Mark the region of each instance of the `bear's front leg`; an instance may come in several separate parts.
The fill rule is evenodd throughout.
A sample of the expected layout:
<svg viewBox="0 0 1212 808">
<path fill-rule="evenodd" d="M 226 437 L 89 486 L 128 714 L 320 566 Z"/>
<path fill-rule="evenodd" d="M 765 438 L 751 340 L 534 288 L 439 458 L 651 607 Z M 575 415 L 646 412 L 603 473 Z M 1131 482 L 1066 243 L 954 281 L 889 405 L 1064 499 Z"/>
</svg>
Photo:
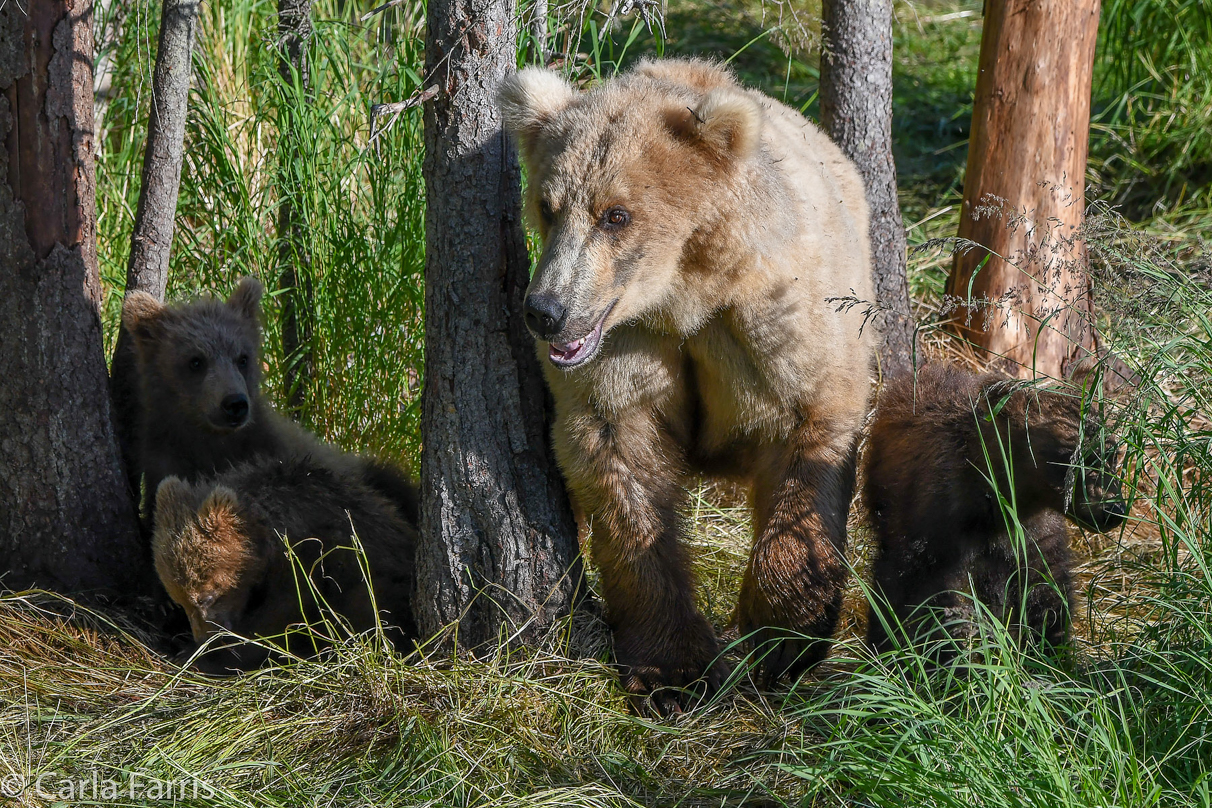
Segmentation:
<svg viewBox="0 0 1212 808">
<path fill-rule="evenodd" d="M 839 617 L 847 569 L 845 558 L 847 517 L 855 483 L 856 439 L 853 432 L 842 432 L 809 422 L 801 426 L 784 445 L 769 449 L 756 470 L 753 496 L 755 537 L 738 604 L 738 623 L 742 633 L 749 636 L 770 682 L 784 675 L 795 675 L 825 658 Z"/>
<path fill-rule="evenodd" d="M 692 578 L 679 535 L 680 516 L 686 496 L 684 485 L 686 475 L 682 451 L 652 413 L 636 412 L 610 422 L 590 412 L 557 423 L 557 450 L 570 487 L 588 516 L 592 529 L 592 553 L 600 572 L 621 682 L 639 709 L 647 699 L 661 713 L 675 712 L 718 689 L 728 674 L 713 629 L 695 607 Z"/>
</svg>

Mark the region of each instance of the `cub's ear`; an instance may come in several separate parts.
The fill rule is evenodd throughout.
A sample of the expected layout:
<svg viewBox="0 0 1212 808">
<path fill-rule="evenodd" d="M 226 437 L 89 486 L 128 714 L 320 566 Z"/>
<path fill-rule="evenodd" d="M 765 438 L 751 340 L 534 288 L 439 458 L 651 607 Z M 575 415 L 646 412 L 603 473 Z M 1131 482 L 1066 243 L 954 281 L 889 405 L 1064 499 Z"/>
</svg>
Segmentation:
<svg viewBox="0 0 1212 808">
<path fill-rule="evenodd" d="M 760 141 L 762 124 L 762 112 L 756 101 L 739 89 L 725 87 L 710 91 L 694 109 L 685 108 L 672 110 L 666 115 L 666 124 L 676 137 L 703 148 L 719 161 L 726 163 L 744 161 L 755 152 Z"/>
<path fill-rule="evenodd" d="M 179 536 L 196 514 L 196 502 L 193 487 L 178 477 L 170 476 L 163 479 L 157 489 L 155 497 L 154 536 L 153 543 L 158 555 L 162 548 Z"/>
<path fill-rule="evenodd" d="M 153 338 L 158 332 L 168 308 L 149 293 L 134 290 L 124 298 L 122 310 L 122 324 L 138 344 L 144 340 Z"/>
<path fill-rule="evenodd" d="M 223 545 L 241 546 L 244 542 L 241 519 L 239 515 L 239 498 L 235 491 L 219 484 L 210 492 L 197 511 L 197 515 L 200 531 L 214 542 Z"/>
<path fill-rule="evenodd" d="M 240 280 L 227 301 L 227 305 L 235 310 L 246 318 L 259 322 L 260 316 L 261 302 L 264 292 L 264 287 L 259 280 L 251 276 L 246 276 Z"/>
<path fill-rule="evenodd" d="M 497 96 L 498 103 L 503 115 L 505 129 L 514 137 L 526 162 L 531 162 L 540 132 L 552 117 L 568 107 L 578 96 L 574 87 L 554 71 L 533 67 L 528 67 L 502 80 Z"/>
</svg>

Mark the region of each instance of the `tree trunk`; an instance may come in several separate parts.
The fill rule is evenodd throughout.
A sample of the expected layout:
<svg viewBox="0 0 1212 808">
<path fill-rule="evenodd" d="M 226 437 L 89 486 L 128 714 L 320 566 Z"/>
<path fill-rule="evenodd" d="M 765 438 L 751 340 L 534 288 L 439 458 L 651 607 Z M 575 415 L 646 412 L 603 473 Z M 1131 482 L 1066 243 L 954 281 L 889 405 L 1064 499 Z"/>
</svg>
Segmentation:
<svg viewBox="0 0 1212 808">
<path fill-rule="evenodd" d="M 533 42 L 532 61 L 539 65 L 545 65 L 550 55 L 550 51 L 548 47 L 548 14 L 549 10 L 547 0 L 533 0 L 531 8 L 530 31 Z"/>
<path fill-rule="evenodd" d="M 470 649 L 504 636 L 532 642 L 572 607 L 582 583 L 575 525 L 549 443 L 549 403 L 533 341 L 523 323 L 522 297 L 529 280 L 529 262 L 521 220 L 519 171 L 515 155 L 502 130 L 495 94 L 499 81 L 515 67 L 515 10 L 512 0 L 431 0 L 428 9 L 427 74 L 441 92 L 425 108 L 426 248 L 425 384 L 422 420 L 422 541 L 418 551 L 417 617 L 424 635 L 459 619 L 458 644 Z"/>
<path fill-rule="evenodd" d="M 0 4 L 0 331 L 5 337 L 0 356 L 0 571 L 5 589 L 44 587 L 69 592 L 96 590 L 134 591 L 151 583 L 150 556 L 140 542 L 133 508 L 125 487 L 117 442 L 111 428 L 100 312 L 101 291 L 96 252 L 95 169 L 93 149 L 92 12 L 90 0 Z"/>
<path fill-rule="evenodd" d="M 957 252 L 946 290 L 961 308 L 953 323 L 958 332 L 992 357 L 1003 357 L 1004 369 L 1023 377 L 1061 377 L 1070 361 L 1093 344 L 1085 250 L 1080 235 L 1083 213 L 1093 65 L 1100 1 L 987 0 L 959 234 L 980 247 Z"/>
<path fill-rule="evenodd" d="M 183 148 L 198 0 L 164 0 L 153 79 L 149 120 L 140 191 L 128 264 L 125 294 L 143 291 L 163 301 L 166 287 L 183 157 Z M 138 443 L 140 415 L 139 389 L 133 344 L 125 329 L 120 329 L 111 366 L 111 396 L 117 433 L 131 494 L 138 501 L 141 473 Z"/>
<path fill-rule="evenodd" d="M 915 352 L 915 324 L 910 310 L 906 277 L 906 238 L 897 195 L 897 181 L 891 139 L 893 46 L 892 41 L 892 0 L 823 0 L 822 24 L 829 48 L 821 59 L 820 82 L 822 124 L 831 137 L 856 164 L 865 184 L 870 210 L 870 237 L 879 325 L 883 338 L 879 354 L 883 375 L 894 376 L 911 368 Z"/>
<path fill-rule="evenodd" d="M 278 0 L 278 30 L 280 41 L 279 71 L 282 82 L 282 107 L 279 111 L 279 194 L 278 228 L 280 273 L 279 286 L 283 290 L 281 318 L 285 395 L 292 416 L 298 417 L 305 399 L 305 390 L 314 374 L 313 366 L 311 314 L 313 303 L 309 254 L 303 220 L 296 206 L 295 195 L 296 183 L 292 178 L 292 170 L 299 157 L 298 127 L 294 125 L 296 105 L 305 102 L 309 88 L 309 72 L 307 44 L 312 32 L 310 17 L 311 0 Z"/>
</svg>

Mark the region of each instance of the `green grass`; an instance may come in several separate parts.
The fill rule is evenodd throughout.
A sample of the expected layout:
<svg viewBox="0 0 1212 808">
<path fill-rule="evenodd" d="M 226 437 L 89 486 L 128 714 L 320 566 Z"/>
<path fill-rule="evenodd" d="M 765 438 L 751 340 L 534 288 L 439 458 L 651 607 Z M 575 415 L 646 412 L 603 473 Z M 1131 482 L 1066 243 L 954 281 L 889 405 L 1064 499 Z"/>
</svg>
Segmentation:
<svg viewBox="0 0 1212 808">
<path fill-rule="evenodd" d="M 1060 664 L 1024 653 L 991 625 L 962 676 L 929 674 L 921 657 L 871 660 L 858 645 L 865 603 L 857 581 L 848 594 L 839 653 L 822 676 L 788 692 L 761 693 L 745 677 L 709 708 L 667 721 L 630 716 L 608 668 L 609 644 L 602 621 L 588 614 L 554 632 L 544 648 L 477 660 L 387 653 L 373 635 L 340 646 L 329 657 L 222 681 L 184 673 L 142 629 L 35 592 L 0 597 L 0 776 L 112 779 L 137 799 L 23 794 L 14 805 L 471 806 L 797 805 L 802 806 L 1209 806 L 1212 780 L 1212 428 L 1207 397 L 1212 385 L 1212 267 L 1198 240 L 1210 234 L 1207 6 L 1196 0 L 1107 0 L 1097 68 L 1089 198 L 1119 205 L 1127 220 L 1104 210 L 1089 225 L 1094 288 L 1109 343 L 1142 378 L 1132 397 L 1111 404 L 1137 497 L 1130 527 L 1107 537 L 1074 533 L 1083 593 L 1077 654 Z M 345 447 L 415 458 L 422 351 L 423 192 L 419 114 L 412 110 L 370 144 L 369 105 L 407 98 L 419 84 L 418 4 L 359 23 L 367 3 L 316 2 L 312 98 L 304 104 L 277 76 L 272 1 L 218 0 L 204 4 L 169 296 L 228 291 L 239 276 L 252 272 L 277 293 L 276 202 L 289 193 L 303 214 L 309 236 L 317 376 L 304 390 L 303 422 Z M 895 146 L 912 254 L 910 282 L 919 317 L 930 325 L 950 259 L 941 237 L 954 236 L 980 34 L 979 1 L 896 3 Z M 817 6 L 812 2 L 673 0 L 666 19 L 669 42 L 659 43 L 628 19 L 604 39 L 602 12 L 559 18 L 552 47 L 571 75 L 587 80 L 650 53 L 729 55 L 742 79 L 815 116 Z M 107 344 L 114 343 L 141 160 L 158 3 L 116 5 L 119 36 L 109 46 L 115 68 L 98 161 L 98 208 Z M 720 630 L 728 623 L 747 546 L 747 522 L 736 491 L 706 486 L 692 497 L 695 554 L 703 608 Z M 283 401 L 277 302 L 266 307 L 268 392 Z M 172 801 L 148 798 L 147 778 L 179 782 L 188 773 L 214 790 Z M 862 575 L 870 547 L 858 508 L 852 517 L 855 570 Z M 283 173 L 277 150 L 290 138 L 302 158 Z M 929 350 L 956 351 L 936 334 Z"/>
</svg>

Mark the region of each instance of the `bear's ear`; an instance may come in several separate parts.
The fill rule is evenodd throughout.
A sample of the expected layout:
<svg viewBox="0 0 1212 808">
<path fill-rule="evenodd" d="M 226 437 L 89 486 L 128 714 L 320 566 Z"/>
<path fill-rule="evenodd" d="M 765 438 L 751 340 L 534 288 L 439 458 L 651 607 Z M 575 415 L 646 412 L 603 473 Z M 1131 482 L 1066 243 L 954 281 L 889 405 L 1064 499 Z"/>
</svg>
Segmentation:
<svg viewBox="0 0 1212 808">
<path fill-rule="evenodd" d="M 229 547 L 242 547 L 245 542 L 242 526 L 242 521 L 239 515 L 239 498 L 234 490 L 218 484 L 209 494 L 198 509 L 197 516 L 200 530 L 214 544 Z"/>
<path fill-rule="evenodd" d="M 153 543 L 157 555 L 161 554 L 168 544 L 181 534 L 196 514 L 196 501 L 192 486 L 176 476 L 170 476 L 163 479 L 157 489 L 155 498 L 154 536 Z"/>
<path fill-rule="evenodd" d="M 124 298 L 122 312 L 122 324 L 135 340 L 136 344 L 154 336 L 162 323 L 168 308 L 154 297 L 146 292 L 133 291 Z"/>
<path fill-rule="evenodd" d="M 264 293 L 264 287 L 259 280 L 251 276 L 246 276 L 240 280 L 227 301 L 227 305 L 248 319 L 259 322 L 262 298 Z"/>
<path fill-rule="evenodd" d="M 540 131 L 552 118 L 575 101 L 577 93 L 573 86 L 555 72 L 541 68 L 529 67 L 503 79 L 498 91 L 498 103 L 502 112 L 505 129 L 512 135 L 522 151 L 524 160 L 530 163 Z"/>
<path fill-rule="evenodd" d="M 672 110 L 666 115 L 666 124 L 676 137 L 705 149 L 721 162 L 738 162 L 747 159 L 756 151 L 761 138 L 762 114 L 760 107 L 749 95 L 737 89 L 726 87 L 710 91 L 694 109 L 684 108 Z"/>
</svg>

